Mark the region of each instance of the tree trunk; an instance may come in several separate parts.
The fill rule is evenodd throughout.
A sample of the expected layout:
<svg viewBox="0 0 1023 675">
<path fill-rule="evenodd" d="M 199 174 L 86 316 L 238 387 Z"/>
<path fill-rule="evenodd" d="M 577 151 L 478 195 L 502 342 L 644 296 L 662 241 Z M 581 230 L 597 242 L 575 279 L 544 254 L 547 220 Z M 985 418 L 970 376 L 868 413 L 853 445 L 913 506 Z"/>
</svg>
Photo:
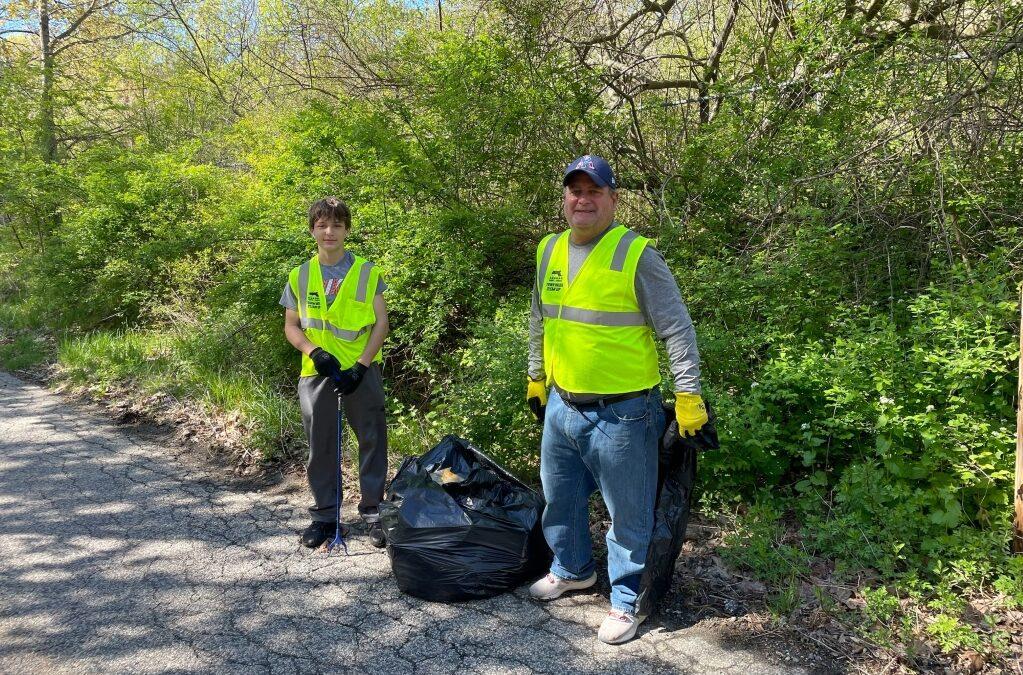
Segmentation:
<svg viewBox="0 0 1023 675">
<path fill-rule="evenodd" d="M 38 6 L 40 26 L 39 34 L 42 68 L 42 78 L 40 99 L 39 120 L 40 145 L 44 161 L 51 164 L 56 162 L 57 156 L 57 143 L 54 116 L 53 93 L 54 62 L 53 49 L 50 32 L 50 18 L 48 0 L 38 0 Z"/>
</svg>

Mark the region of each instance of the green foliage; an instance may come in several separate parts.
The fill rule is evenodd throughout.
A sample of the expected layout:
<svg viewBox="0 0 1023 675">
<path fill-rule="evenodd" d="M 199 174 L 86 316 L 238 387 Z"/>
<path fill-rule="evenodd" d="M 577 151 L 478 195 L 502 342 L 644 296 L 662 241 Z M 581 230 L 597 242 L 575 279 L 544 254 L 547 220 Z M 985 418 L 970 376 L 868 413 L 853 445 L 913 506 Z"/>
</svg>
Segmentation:
<svg viewBox="0 0 1023 675">
<path fill-rule="evenodd" d="M 957 618 L 941 612 L 927 628 L 927 633 L 934 638 L 943 651 L 948 652 L 958 648 L 982 649 L 982 642 L 975 632 L 965 625 Z"/>
<path fill-rule="evenodd" d="M 897 642 L 912 643 L 915 621 L 903 612 L 902 601 L 885 586 L 875 588 L 863 588 L 862 595 L 865 605 L 859 618 L 861 631 L 873 642 L 890 648 Z"/>
<path fill-rule="evenodd" d="M 79 190 L 73 199 L 62 207 L 62 223 L 47 251 L 34 260 L 33 295 L 50 308 L 54 324 L 94 326 L 104 322 L 133 323 L 155 303 L 166 302 L 174 287 L 183 280 L 173 278 L 171 265 L 216 236 L 207 223 L 207 212 L 223 179 L 215 168 L 191 162 L 192 147 L 173 153 L 130 152 L 113 146 L 98 146 L 79 157 L 71 169 L 78 176 Z"/>
<path fill-rule="evenodd" d="M 9 300 L 0 302 L 0 333 L 12 331 L 16 332 L 20 331 L 40 329 L 46 324 L 33 306 L 30 299 L 16 295 Z"/>
<path fill-rule="evenodd" d="M 1009 607 L 1023 608 L 1023 556 L 1016 555 L 1009 558 L 1001 571 L 992 584 L 992 588 L 997 592 L 1006 596 Z"/>
<path fill-rule="evenodd" d="M 709 490 L 749 494 L 758 483 L 792 488 L 808 535 L 817 549 L 836 557 L 847 567 L 877 567 L 888 574 L 950 555 L 987 563 L 977 570 L 976 578 L 990 578 L 998 551 L 1004 547 L 1014 445 L 1014 374 L 1019 345 L 1013 331 L 1018 311 L 1013 285 L 997 264 L 974 269 L 970 279 L 961 270 L 950 273 L 947 284 L 890 304 L 881 312 L 837 306 L 832 309 L 830 336 L 808 340 L 806 334 L 765 332 L 766 350 L 753 383 L 736 376 L 716 383 L 714 399 L 727 452 L 708 455 Z"/>
<path fill-rule="evenodd" d="M 539 474 L 539 452 L 540 428 L 524 401 L 526 364 L 527 316 L 529 308 L 529 296 L 523 293 L 502 303 L 491 319 L 478 322 L 471 337 L 452 362 L 456 373 L 442 399 L 428 418 L 430 432 L 435 437 L 448 433 L 456 433 L 474 441 L 494 459 L 522 477 L 535 480 Z"/>
<path fill-rule="evenodd" d="M 726 536 L 723 557 L 736 566 L 751 571 L 758 577 L 773 584 L 780 584 L 786 580 L 791 585 L 793 579 L 808 575 L 808 555 L 786 538 L 787 534 L 782 518 L 785 512 L 769 498 L 756 501 L 744 516 L 736 522 L 734 530 Z M 791 600 L 783 600 L 782 605 L 788 606 Z"/>
<path fill-rule="evenodd" d="M 44 339 L 39 336 L 26 333 L 22 333 L 9 341 L 0 340 L 0 368 L 12 371 L 26 369 L 37 365 L 45 361 L 49 355 L 49 350 Z"/>
<path fill-rule="evenodd" d="M 58 353 L 66 377 L 107 388 L 124 381 L 243 416 L 255 443 L 268 458 L 290 449 L 301 433 L 293 392 L 299 356 L 282 337 L 281 293 L 289 271 L 315 251 L 304 218 L 309 203 L 329 193 L 342 197 L 354 211 L 349 248 L 379 264 L 386 282 L 391 331 L 385 350 L 393 450 L 419 453 L 447 432 L 470 437 L 523 477 L 537 478 L 539 431 L 523 403 L 528 301 L 536 242 L 561 227 L 559 171 L 568 158 L 595 151 L 613 159 L 622 184 L 619 220 L 655 238 L 679 282 L 698 331 L 705 394 L 717 411 L 723 448 L 701 458 L 701 488 L 705 502 L 744 510 L 724 553 L 730 561 L 775 584 L 774 612 L 792 611 L 812 557 L 833 558 L 839 575 L 870 567 L 895 586 L 868 593 L 865 629 L 878 640 L 901 641 L 908 631 L 893 603 L 906 587 L 934 599 L 991 587 L 1023 606 L 1023 563 L 1006 556 L 1018 338 L 1022 142 L 1018 129 L 1021 62 L 1007 30 L 968 26 L 986 36 L 960 58 L 885 5 L 872 20 L 823 0 L 790 6 L 783 25 L 743 4 L 714 75 L 698 84 L 684 70 L 714 47 L 700 43 L 717 31 L 696 18 L 686 53 L 651 60 L 654 50 L 677 47 L 676 38 L 621 51 L 571 48 L 558 35 L 604 31 L 595 15 L 584 22 L 549 0 L 503 0 L 476 14 L 446 7 L 443 31 L 423 8 L 402 3 L 269 5 L 237 54 L 208 38 L 240 23 L 217 3 L 187 9 L 197 43 L 112 42 L 103 66 L 67 51 L 58 74 L 59 162 L 40 155 L 39 70 L 28 50 L 5 46 L 0 74 L 0 323 L 7 331 L 66 330 Z M 948 601 L 928 631 L 944 647 L 976 644 L 961 608 Z M 45 359 L 44 344 L 20 331 L 0 346 L 0 365 L 18 369 Z M 669 11 L 635 19 L 638 36 L 681 27 Z M 309 12 L 303 23 L 341 29 L 292 43 L 293 11 Z M 934 17 L 934 31 L 964 27 L 949 13 Z M 1017 26 L 1020 10 L 1007 6 L 999 21 Z"/>
<path fill-rule="evenodd" d="M 68 335 L 59 344 L 60 378 L 72 383 L 97 387 L 101 392 L 128 383 L 143 395 L 160 394 L 191 402 L 210 412 L 223 415 L 238 414 L 249 435 L 251 446 L 260 452 L 265 461 L 288 455 L 302 436 L 301 417 L 293 387 L 287 388 L 275 386 L 260 373 L 257 357 L 230 360 L 224 357 L 238 347 L 226 333 L 213 336 L 199 329 L 180 326 L 171 331 L 97 331 L 80 336 Z"/>
<path fill-rule="evenodd" d="M 863 592 L 863 596 L 866 603 L 864 614 L 866 619 L 880 625 L 887 625 L 894 619 L 900 608 L 899 599 L 891 594 L 885 586 L 874 589 L 866 588 Z"/>
<path fill-rule="evenodd" d="M 768 595 L 767 602 L 768 607 L 775 616 L 782 617 L 788 616 L 801 605 L 800 588 L 801 582 L 797 576 L 791 575 L 785 580 L 779 582 L 776 590 Z"/>
</svg>

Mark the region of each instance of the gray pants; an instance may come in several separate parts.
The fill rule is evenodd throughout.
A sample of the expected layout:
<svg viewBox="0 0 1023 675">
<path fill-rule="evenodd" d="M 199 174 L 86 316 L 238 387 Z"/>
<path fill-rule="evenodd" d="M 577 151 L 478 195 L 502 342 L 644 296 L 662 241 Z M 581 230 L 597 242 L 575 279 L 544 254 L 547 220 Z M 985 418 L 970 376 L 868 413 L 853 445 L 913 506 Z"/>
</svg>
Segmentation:
<svg viewBox="0 0 1023 675">
<path fill-rule="evenodd" d="M 313 521 L 334 522 L 336 517 L 337 479 L 336 447 L 337 441 L 337 396 L 329 378 L 315 376 L 299 378 L 298 390 L 304 427 L 310 446 L 307 475 L 313 498 L 313 505 L 309 508 Z M 358 509 L 365 522 L 378 521 L 378 506 L 382 499 L 388 466 L 387 457 L 387 431 L 384 407 L 385 403 L 381 372 L 378 364 L 374 363 L 367 371 L 359 387 L 351 394 L 344 397 L 344 420 L 346 426 L 351 426 L 358 440 L 359 458 L 359 474 L 361 497 Z"/>
</svg>

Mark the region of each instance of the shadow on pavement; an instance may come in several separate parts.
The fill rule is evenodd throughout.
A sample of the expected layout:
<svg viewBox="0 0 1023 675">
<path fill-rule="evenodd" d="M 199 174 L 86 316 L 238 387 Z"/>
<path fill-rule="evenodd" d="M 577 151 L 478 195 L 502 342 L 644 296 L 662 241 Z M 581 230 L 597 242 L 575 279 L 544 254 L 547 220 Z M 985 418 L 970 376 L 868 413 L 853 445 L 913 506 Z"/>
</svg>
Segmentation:
<svg viewBox="0 0 1023 675">
<path fill-rule="evenodd" d="M 607 608 L 606 596 L 589 594 L 542 607 L 524 598 L 524 589 L 489 600 L 453 605 L 430 604 L 401 594 L 392 580 L 386 555 L 372 548 L 356 528 L 349 541 L 351 557 L 303 549 L 296 538 L 307 517 L 300 496 L 265 495 L 249 485 L 223 485 L 178 462 L 152 439 L 138 440 L 95 415 L 67 406 L 45 391 L 0 373 L 0 670 L 8 672 L 258 671 L 481 672 L 780 672 L 753 643 L 740 646 L 680 619 L 656 616 L 644 625 L 642 638 L 618 649 L 598 643 L 594 633 Z"/>
</svg>

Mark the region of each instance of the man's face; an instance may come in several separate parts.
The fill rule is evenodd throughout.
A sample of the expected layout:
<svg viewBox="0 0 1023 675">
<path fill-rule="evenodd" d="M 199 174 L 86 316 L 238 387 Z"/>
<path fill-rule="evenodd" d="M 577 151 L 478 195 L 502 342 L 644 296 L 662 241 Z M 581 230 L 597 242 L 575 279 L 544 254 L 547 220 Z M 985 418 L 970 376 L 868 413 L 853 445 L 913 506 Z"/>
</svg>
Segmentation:
<svg viewBox="0 0 1023 675">
<path fill-rule="evenodd" d="M 321 218 L 317 219 L 311 231 L 311 233 L 315 240 L 320 251 L 330 253 L 334 253 L 341 250 L 348 233 L 348 228 L 342 223 L 336 219 L 332 218 Z"/>
<path fill-rule="evenodd" d="M 584 171 L 571 174 L 564 190 L 564 215 L 574 234 L 579 235 L 586 240 L 604 231 L 613 222 L 618 196 L 607 187 L 599 187 Z"/>
</svg>

